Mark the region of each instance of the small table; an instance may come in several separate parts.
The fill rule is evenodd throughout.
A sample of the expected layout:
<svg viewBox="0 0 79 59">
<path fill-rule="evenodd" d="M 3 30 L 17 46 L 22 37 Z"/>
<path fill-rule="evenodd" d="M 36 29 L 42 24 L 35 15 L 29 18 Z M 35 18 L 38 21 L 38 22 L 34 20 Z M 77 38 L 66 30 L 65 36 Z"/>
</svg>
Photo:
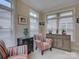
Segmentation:
<svg viewBox="0 0 79 59">
<path fill-rule="evenodd" d="M 17 38 L 17 46 L 24 45 L 28 45 L 28 53 L 32 52 L 33 50 L 34 52 L 33 45 L 33 37 L 19 37 L 21 38 Z"/>
</svg>

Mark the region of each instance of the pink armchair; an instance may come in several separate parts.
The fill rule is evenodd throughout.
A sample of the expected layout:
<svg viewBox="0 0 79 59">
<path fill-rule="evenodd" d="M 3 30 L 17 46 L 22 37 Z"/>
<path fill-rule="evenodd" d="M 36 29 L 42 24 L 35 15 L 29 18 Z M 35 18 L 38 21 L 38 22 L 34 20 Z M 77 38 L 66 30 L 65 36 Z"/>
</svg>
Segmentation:
<svg viewBox="0 0 79 59">
<path fill-rule="evenodd" d="M 52 45 L 51 47 L 52 43 L 52 39 L 48 38 L 43 38 L 45 37 L 41 34 L 37 34 L 36 36 L 35 34 L 35 40 L 34 40 L 36 44 L 36 50 L 38 47 L 41 51 L 42 56 L 43 55 L 45 50 L 49 49 L 52 50 Z"/>
<path fill-rule="evenodd" d="M 6 49 L 5 44 L 1 39 L 0 44 L 0 59 L 28 59 L 28 55 L 27 52 L 28 54 L 27 45 L 20 46 L 12 47 L 8 49 Z"/>
</svg>

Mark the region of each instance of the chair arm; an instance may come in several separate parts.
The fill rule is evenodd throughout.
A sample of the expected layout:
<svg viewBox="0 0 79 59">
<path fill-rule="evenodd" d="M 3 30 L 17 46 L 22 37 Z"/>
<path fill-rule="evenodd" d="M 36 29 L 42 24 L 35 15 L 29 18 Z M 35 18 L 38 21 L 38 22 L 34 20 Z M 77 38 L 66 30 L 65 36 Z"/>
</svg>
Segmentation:
<svg viewBox="0 0 79 59">
<path fill-rule="evenodd" d="M 46 38 L 46 42 L 51 43 L 52 41 L 52 39 L 48 38 Z"/>
<path fill-rule="evenodd" d="M 48 43 L 51 45 L 52 45 L 53 40 L 49 38 L 47 38 L 46 41 Z"/>
<path fill-rule="evenodd" d="M 27 46 L 28 45 L 23 45 L 22 46 L 10 47 L 9 50 L 8 48 L 9 56 L 13 56 L 18 55 L 27 54 L 28 53 Z"/>
</svg>

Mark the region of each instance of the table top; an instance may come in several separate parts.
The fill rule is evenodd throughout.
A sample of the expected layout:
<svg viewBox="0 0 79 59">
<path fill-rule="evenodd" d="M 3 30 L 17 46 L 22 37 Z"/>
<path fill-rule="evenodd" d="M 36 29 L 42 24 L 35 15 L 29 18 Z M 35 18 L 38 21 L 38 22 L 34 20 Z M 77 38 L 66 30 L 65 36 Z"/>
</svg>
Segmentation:
<svg viewBox="0 0 79 59">
<path fill-rule="evenodd" d="M 26 39 L 30 39 L 34 37 L 26 37 L 24 36 L 22 37 L 17 38 L 21 40 Z"/>
</svg>

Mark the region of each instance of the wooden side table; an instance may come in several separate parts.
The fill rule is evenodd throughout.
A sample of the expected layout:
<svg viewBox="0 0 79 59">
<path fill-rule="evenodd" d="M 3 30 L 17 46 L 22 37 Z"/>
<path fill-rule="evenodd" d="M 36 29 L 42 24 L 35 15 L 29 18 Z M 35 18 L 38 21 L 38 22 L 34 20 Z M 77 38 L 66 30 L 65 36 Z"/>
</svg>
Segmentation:
<svg viewBox="0 0 79 59">
<path fill-rule="evenodd" d="M 27 37 L 29 38 L 22 37 L 21 38 L 17 38 L 17 46 L 23 45 L 27 45 L 28 47 L 28 53 L 30 53 L 35 50 L 32 48 L 34 48 L 33 43 L 33 37 Z"/>
</svg>

